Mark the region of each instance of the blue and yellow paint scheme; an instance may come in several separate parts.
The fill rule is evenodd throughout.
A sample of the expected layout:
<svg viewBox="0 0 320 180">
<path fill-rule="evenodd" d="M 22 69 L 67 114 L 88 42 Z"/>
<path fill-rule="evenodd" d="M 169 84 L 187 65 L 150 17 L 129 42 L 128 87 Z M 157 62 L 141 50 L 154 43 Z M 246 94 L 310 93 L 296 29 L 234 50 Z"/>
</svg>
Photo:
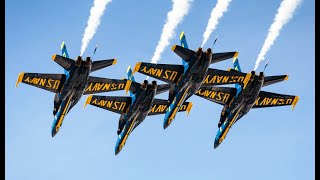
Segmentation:
<svg viewBox="0 0 320 180">
<path fill-rule="evenodd" d="M 299 96 L 280 94 L 270 92 L 262 91 L 261 88 L 268 85 L 283 81 L 288 79 L 288 75 L 270 76 L 264 76 L 264 72 L 260 72 L 257 76 L 253 70 L 247 84 L 245 88 L 243 84 L 236 84 L 235 88 L 229 87 L 201 87 L 196 95 L 197 95 L 206 99 L 224 106 L 223 110 L 221 112 L 221 116 L 218 124 L 218 128 L 219 128 L 214 141 L 214 148 L 217 148 L 223 141 L 227 135 L 231 127 L 241 118 L 246 114 L 253 108 L 257 108 L 270 107 L 291 105 L 293 110 L 299 98 Z M 233 64 L 234 69 L 228 71 L 234 71 L 238 72 L 241 71 L 239 60 L 235 57 Z"/>
<path fill-rule="evenodd" d="M 27 84 L 55 93 L 53 114 L 54 118 L 51 133 L 53 138 L 59 130 L 66 115 L 70 110 L 80 99 L 82 95 L 89 94 L 113 91 L 118 90 L 123 90 L 127 86 L 128 80 L 124 80 L 112 79 L 89 76 L 91 72 L 116 64 L 116 59 L 111 59 L 96 61 L 92 62 L 91 58 L 87 57 L 84 61 L 80 55 L 74 60 L 69 58 L 69 56 L 65 42 L 62 42 L 60 47 L 62 55 L 54 54 L 51 59 L 64 68 L 64 74 L 29 73 L 23 72 L 18 75 L 16 86 L 21 82 Z"/>
<path fill-rule="evenodd" d="M 115 147 L 115 156 L 122 150 L 126 143 L 129 136 L 134 129 L 148 116 L 152 115 L 165 114 L 169 106 L 168 100 L 164 100 L 155 98 L 155 95 L 165 92 L 169 90 L 171 86 L 170 84 L 163 84 L 157 85 L 156 81 L 152 81 L 150 85 L 146 79 L 141 84 L 136 82 L 132 74 L 130 66 L 127 70 L 128 79 L 131 81 L 130 86 L 126 86 L 126 92 L 128 89 L 131 93 L 130 97 L 120 96 L 100 96 L 92 95 L 87 98 L 85 105 L 88 104 L 107 110 L 120 114 L 118 131 L 117 132 L 118 136 Z M 189 113 L 193 104 L 189 102 L 184 102 L 178 111 L 185 111 Z"/>
<path fill-rule="evenodd" d="M 210 86 L 227 84 L 242 83 L 246 84 L 249 79 L 247 78 L 245 73 L 237 73 L 209 68 L 210 65 L 221 61 L 229 59 L 238 55 L 238 52 L 234 51 L 232 52 L 212 53 L 210 47 L 204 52 L 201 47 L 194 51 L 189 49 L 185 34 L 183 31 L 180 35 L 180 42 L 181 46 L 177 45 L 172 46 L 172 51 L 178 55 L 182 60 L 182 65 L 164 64 L 158 64 L 138 62 L 135 67 L 133 73 L 138 72 L 171 84 L 168 100 L 170 102 L 170 106 L 164 118 L 163 128 L 165 129 L 171 124 L 175 117 L 178 110 L 182 103 L 196 93 L 200 87 L 205 86 L 205 87 Z"/>
</svg>

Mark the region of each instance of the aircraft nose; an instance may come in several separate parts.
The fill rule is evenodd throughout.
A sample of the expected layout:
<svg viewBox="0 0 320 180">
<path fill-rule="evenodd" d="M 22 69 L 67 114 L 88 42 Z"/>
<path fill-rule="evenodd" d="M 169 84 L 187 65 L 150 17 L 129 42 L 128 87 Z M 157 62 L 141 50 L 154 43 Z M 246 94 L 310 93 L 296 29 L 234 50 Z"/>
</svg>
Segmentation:
<svg viewBox="0 0 320 180">
<path fill-rule="evenodd" d="M 57 132 L 53 130 L 52 133 L 52 137 L 54 137 L 57 133 Z"/>
<path fill-rule="evenodd" d="M 214 149 L 216 149 L 220 144 L 218 141 L 218 140 L 215 139 L 214 145 Z"/>
<path fill-rule="evenodd" d="M 118 147 L 116 150 L 115 148 L 115 155 L 117 155 L 120 151 Z"/>
<path fill-rule="evenodd" d="M 169 125 L 169 124 L 165 122 L 163 125 L 163 128 L 166 129 Z"/>
</svg>

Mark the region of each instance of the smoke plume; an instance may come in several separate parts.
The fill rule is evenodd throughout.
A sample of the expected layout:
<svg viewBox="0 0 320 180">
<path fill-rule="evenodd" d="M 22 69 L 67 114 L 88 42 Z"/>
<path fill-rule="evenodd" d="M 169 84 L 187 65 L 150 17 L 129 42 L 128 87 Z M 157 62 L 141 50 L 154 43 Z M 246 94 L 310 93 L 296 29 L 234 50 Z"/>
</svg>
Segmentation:
<svg viewBox="0 0 320 180">
<path fill-rule="evenodd" d="M 178 24 L 183 20 L 184 16 L 188 13 L 192 0 L 172 0 L 173 3 L 172 10 L 168 12 L 166 21 L 163 27 L 161 36 L 151 61 L 153 63 L 157 63 L 158 61 L 161 57 L 161 55 L 166 47 L 169 45 L 169 41 L 171 40 L 175 33 L 175 30 Z"/>
<path fill-rule="evenodd" d="M 85 31 L 82 40 L 81 51 L 80 55 L 82 56 L 90 41 L 94 35 L 100 23 L 101 16 L 102 16 L 105 10 L 107 4 L 111 2 L 113 0 L 94 0 L 93 5 L 90 11 L 90 15 L 87 24 L 87 28 L 86 26 Z"/>
<path fill-rule="evenodd" d="M 292 17 L 296 8 L 300 4 L 301 0 L 283 0 L 280 5 L 278 9 L 272 24 L 269 29 L 268 31 L 269 31 L 262 48 L 257 58 L 256 63 L 254 69 L 255 70 L 257 69 L 261 61 L 265 59 L 265 56 L 273 44 L 276 39 L 279 35 L 282 28 Z"/>
<path fill-rule="evenodd" d="M 206 43 L 209 38 L 211 34 L 214 30 L 218 24 L 219 20 L 223 15 L 224 12 L 227 11 L 228 6 L 231 1 L 232 0 L 217 0 L 216 6 L 212 9 L 210 18 L 209 18 L 207 26 L 205 31 L 203 35 L 203 41 L 201 47 L 203 47 L 205 43 Z"/>
</svg>

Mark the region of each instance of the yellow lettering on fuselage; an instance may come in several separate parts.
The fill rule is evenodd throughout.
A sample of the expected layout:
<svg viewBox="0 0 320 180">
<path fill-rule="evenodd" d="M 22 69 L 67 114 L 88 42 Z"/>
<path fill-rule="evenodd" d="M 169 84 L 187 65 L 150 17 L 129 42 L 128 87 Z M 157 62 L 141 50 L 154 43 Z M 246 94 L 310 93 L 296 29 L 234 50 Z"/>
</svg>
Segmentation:
<svg viewBox="0 0 320 180">
<path fill-rule="evenodd" d="M 27 78 L 23 80 L 23 82 L 28 83 L 33 85 L 37 85 L 43 87 L 55 89 L 59 89 L 58 88 L 60 84 L 60 80 L 50 79 L 43 78 L 39 78 L 33 77 L 35 78 L 25 77 Z"/>
<path fill-rule="evenodd" d="M 119 83 L 121 84 L 115 83 L 102 83 L 96 82 L 98 83 L 92 83 L 88 84 L 88 85 L 85 90 L 86 93 L 87 91 L 92 92 L 103 91 L 105 92 L 115 90 L 120 90 L 124 89 L 125 85 L 124 83 Z"/>
<path fill-rule="evenodd" d="M 161 68 L 155 68 L 151 67 L 149 68 L 146 66 L 144 66 L 141 71 L 141 72 L 145 73 L 154 77 L 157 77 L 165 79 L 172 81 L 173 81 L 177 78 L 178 72 L 176 71 L 160 69 Z"/>
</svg>

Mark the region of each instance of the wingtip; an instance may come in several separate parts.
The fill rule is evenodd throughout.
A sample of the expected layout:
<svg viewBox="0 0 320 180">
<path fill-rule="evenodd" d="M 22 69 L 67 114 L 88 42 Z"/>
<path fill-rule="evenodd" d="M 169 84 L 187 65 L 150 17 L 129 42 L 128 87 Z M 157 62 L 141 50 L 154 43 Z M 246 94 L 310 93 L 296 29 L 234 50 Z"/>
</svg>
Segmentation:
<svg viewBox="0 0 320 180">
<path fill-rule="evenodd" d="M 287 74 L 285 78 L 284 79 L 284 80 L 288 80 L 289 76 Z"/>
<path fill-rule="evenodd" d="M 112 65 L 115 65 L 117 63 L 117 59 L 114 59 L 112 63 Z"/>
<path fill-rule="evenodd" d="M 187 116 L 188 116 L 192 108 L 193 104 L 194 103 L 190 102 L 189 103 L 186 110 L 187 114 Z"/>
<path fill-rule="evenodd" d="M 140 62 L 136 63 L 136 64 L 133 70 L 132 75 L 139 70 L 142 63 L 143 62 Z"/>
<path fill-rule="evenodd" d="M 295 97 L 292 104 L 292 109 L 293 111 L 295 107 L 297 102 L 298 102 L 298 101 L 300 97 L 299 96 L 295 96 Z"/>
<path fill-rule="evenodd" d="M 89 95 L 86 99 L 85 103 L 83 108 L 85 108 L 87 104 L 89 104 L 91 101 L 93 95 Z"/>
<path fill-rule="evenodd" d="M 21 81 L 22 83 L 23 75 L 24 77 L 24 72 L 21 72 L 18 76 L 18 78 L 16 82 L 16 88 Z"/>
<path fill-rule="evenodd" d="M 52 57 L 53 62 L 54 61 L 56 57 L 57 54 L 54 54 Z"/>
<path fill-rule="evenodd" d="M 171 51 L 175 51 L 177 45 L 173 45 L 171 49 L 173 50 Z"/>
<path fill-rule="evenodd" d="M 131 86 L 132 81 L 131 80 L 127 80 L 125 87 L 125 94 L 126 96 Z"/>
</svg>

